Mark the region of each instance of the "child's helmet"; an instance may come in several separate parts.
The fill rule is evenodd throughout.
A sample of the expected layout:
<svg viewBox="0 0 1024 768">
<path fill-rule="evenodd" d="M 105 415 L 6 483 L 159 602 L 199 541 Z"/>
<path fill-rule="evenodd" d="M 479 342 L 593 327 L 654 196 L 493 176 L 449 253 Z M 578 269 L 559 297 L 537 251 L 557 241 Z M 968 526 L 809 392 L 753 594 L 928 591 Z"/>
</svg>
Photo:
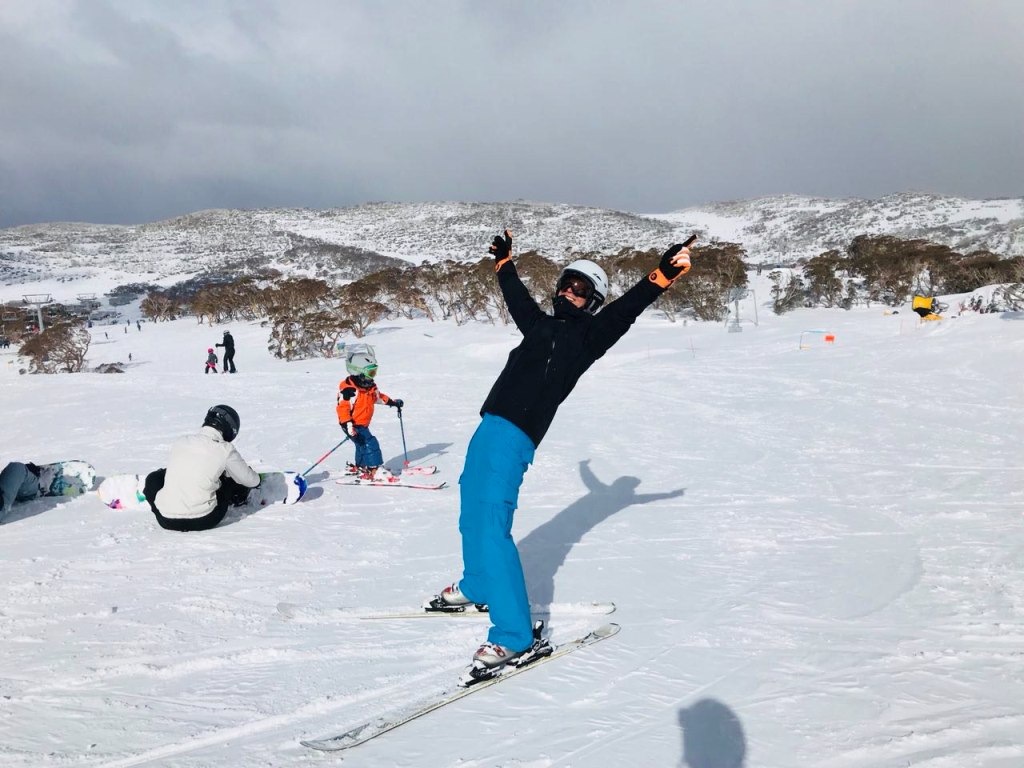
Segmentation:
<svg viewBox="0 0 1024 768">
<path fill-rule="evenodd" d="M 213 348 L 208 348 L 208 353 L 213 353 Z"/>
<path fill-rule="evenodd" d="M 376 356 L 372 346 L 360 343 L 346 347 L 346 368 L 349 374 L 353 376 L 371 380 L 375 377 L 378 367 Z"/>
<path fill-rule="evenodd" d="M 240 427 L 240 419 L 238 414 L 231 406 L 221 404 L 213 406 L 209 409 L 202 425 L 212 427 L 220 432 L 226 442 L 232 442 L 238 434 Z"/>
<path fill-rule="evenodd" d="M 587 299 L 583 309 L 592 314 L 603 304 L 608 292 L 608 279 L 604 270 L 593 261 L 583 259 L 574 261 L 565 267 L 559 277 L 556 287 L 555 296 L 563 289 L 563 283 L 569 278 L 578 277 L 583 279 L 591 288 L 591 292 Z"/>
</svg>

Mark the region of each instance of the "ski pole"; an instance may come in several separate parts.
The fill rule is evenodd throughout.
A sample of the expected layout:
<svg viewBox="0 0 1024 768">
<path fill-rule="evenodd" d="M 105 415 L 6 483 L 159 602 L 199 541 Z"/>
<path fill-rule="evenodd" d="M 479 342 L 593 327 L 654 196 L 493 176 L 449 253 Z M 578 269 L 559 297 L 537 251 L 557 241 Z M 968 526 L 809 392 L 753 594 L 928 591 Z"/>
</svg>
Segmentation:
<svg viewBox="0 0 1024 768">
<path fill-rule="evenodd" d="M 321 457 L 300 475 L 303 477 L 322 462 L 343 444 L 351 438 L 346 434 L 342 441 L 341 441 Z"/>
<path fill-rule="evenodd" d="M 401 433 L 403 445 L 404 461 L 404 466 L 409 466 L 409 462 L 404 431 L 404 424 L 402 416 L 402 409 L 398 407 L 398 416 L 400 424 Z"/>
</svg>

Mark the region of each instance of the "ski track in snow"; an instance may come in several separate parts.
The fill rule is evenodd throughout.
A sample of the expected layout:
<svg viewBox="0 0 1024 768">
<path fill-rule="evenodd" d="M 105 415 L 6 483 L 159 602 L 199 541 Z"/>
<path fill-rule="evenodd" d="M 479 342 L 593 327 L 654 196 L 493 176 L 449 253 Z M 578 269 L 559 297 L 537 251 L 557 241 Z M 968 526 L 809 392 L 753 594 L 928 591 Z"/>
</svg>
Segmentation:
<svg viewBox="0 0 1024 768">
<path fill-rule="evenodd" d="M 743 766 L 1002 768 L 1024 764 L 1024 578 L 1024 470 L 1019 447 L 1024 428 L 1024 327 L 1014 315 L 969 315 L 924 325 L 864 307 L 854 311 L 802 310 L 727 334 L 719 324 L 670 324 L 650 313 L 586 375 L 563 406 L 523 484 L 515 531 L 534 603 L 616 602 L 619 636 L 432 714 L 345 757 L 360 766 L 493 766 L 543 768 L 637 764 L 699 766 L 709 754 Z M 518 337 L 511 328 L 405 321 L 383 324 L 367 337 L 382 358 L 381 389 L 405 400 L 405 431 L 411 461 L 436 464 L 450 488 L 434 493 L 337 486 L 330 479 L 352 455 L 347 445 L 310 473 L 311 493 L 300 504 L 233 513 L 214 531 L 187 535 L 161 531 L 148 514 L 105 509 L 94 495 L 19 504 L 0 530 L 0 764 L 6 766 L 302 766 L 331 761 L 298 745 L 407 708 L 450 682 L 486 633 L 487 620 L 359 622 L 333 606 L 414 607 L 459 575 L 458 476 L 480 404 Z M 198 361 L 221 331 L 186 320 L 113 333 L 90 351 L 91 364 L 135 358 L 126 375 L 18 377 L 7 350 L 0 354 L 0 398 L 8 437 L 1 460 L 85 458 L 104 475 L 162 467 L 173 439 L 196 429 L 207 406 L 234 403 L 243 417 L 238 449 L 257 469 L 304 469 L 340 438 L 332 410 L 341 367 L 335 360 L 277 362 L 264 352 L 266 330 L 235 322 L 239 376 L 202 377 Z M 381 407 L 372 425 L 391 467 L 405 459 L 394 411 Z M 555 614 L 549 620 L 555 639 L 575 635 L 606 617 Z M 802 330 L 828 327 L 838 340 L 798 349 Z"/>
</svg>

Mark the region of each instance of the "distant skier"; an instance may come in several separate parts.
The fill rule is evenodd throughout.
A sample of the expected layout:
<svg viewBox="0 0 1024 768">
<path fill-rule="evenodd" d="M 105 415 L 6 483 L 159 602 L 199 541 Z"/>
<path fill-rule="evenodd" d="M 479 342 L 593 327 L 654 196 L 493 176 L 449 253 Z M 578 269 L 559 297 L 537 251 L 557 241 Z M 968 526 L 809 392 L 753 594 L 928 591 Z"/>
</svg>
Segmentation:
<svg viewBox="0 0 1024 768">
<path fill-rule="evenodd" d="M 211 371 L 216 374 L 217 370 L 218 357 L 212 348 L 208 348 L 208 355 L 205 367 L 205 373 L 209 374 Z"/>
<path fill-rule="evenodd" d="M 405 403 L 400 399 L 394 399 L 379 391 L 374 381 L 378 368 L 377 360 L 373 348 L 366 343 L 348 346 L 346 354 L 346 366 L 349 376 L 339 384 L 336 409 L 339 424 L 355 445 L 355 459 L 353 471 L 364 479 L 382 479 L 390 474 L 387 469 L 382 467 L 383 459 L 378 440 L 369 430 L 376 402 L 382 402 L 388 406 L 402 408 Z"/>
<path fill-rule="evenodd" d="M 9 462 L 0 473 L 0 524 L 6 519 L 14 503 L 18 501 L 25 501 L 37 498 L 41 495 L 39 484 L 40 471 L 37 465 L 30 462 Z"/>
<path fill-rule="evenodd" d="M 215 346 L 224 348 L 223 368 L 222 373 L 236 373 L 236 369 L 234 363 L 234 358 L 235 350 L 234 341 L 230 331 L 226 330 L 223 333 L 223 338 L 222 343 L 217 343 Z"/>
<path fill-rule="evenodd" d="M 160 526 L 166 530 L 195 531 L 211 529 L 221 522 L 229 507 L 245 503 L 250 490 L 260 485 L 260 475 L 248 465 L 232 444 L 240 429 L 239 414 L 229 406 L 221 404 L 209 409 L 198 434 L 184 436 L 173 444 L 167 467 L 147 474 L 143 492 Z"/>
<path fill-rule="evenodd" d="M 512 234 L 507 230 L 494 238 L 489 250 L 494 257 L 498 283 L 512 318 L 524 338 L 511 354 L 481 408 L 482 420 L 470 442 L 460 483 L 461 507 L 459 527 L 462 537 L 463 579 L 445 588 L 430 604 L 438 610 L 476 603 L 489 605 L 492 626 L 486 642 L 474 653 L 470 676 L 484 676 L 527 653 L 543 655 L 548 645 L 533 638 L 529 602 L 519 555 L 511 533 L 519 489 L 529 465 L 558 408 L 590 366 L 607 352 L 629 329 L 639 315 L 690 268 L 689 250 L 682 244 L 671 245 L 653 271 L 598 313 L 608 293 L 608 279 L 601 267 L 589 260 L 575 260 L 563 270 L 553 292 L 553 317 L 538 307 L 519 277 L 512 261 Z"/>
</svg>

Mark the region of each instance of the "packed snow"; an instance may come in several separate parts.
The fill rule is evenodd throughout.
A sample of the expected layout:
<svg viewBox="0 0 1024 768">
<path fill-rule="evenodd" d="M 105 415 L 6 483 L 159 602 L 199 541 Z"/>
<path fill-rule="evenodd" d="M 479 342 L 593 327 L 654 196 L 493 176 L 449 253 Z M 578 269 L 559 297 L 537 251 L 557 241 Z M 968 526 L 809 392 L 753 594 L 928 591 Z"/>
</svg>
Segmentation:
<svg viewBox="0 0 1024 768">
<path fill-rule="evenodd" d="M 617 636 L 474 695 L 349 752 L 344 762 L 373 768 L 653 766 L 1017 768 L 1024 764 L 1024 332 L 1022 314 L 966 314 L 924 324 L 906 307 L 802 310 L 781 316 L 747 305 L 740 333 L 715 323 L 670 323 L 652 309 L 583 379 L 562 407 L 523 484 L 515 529 L 533 603 L 555 603 L 549 623 L 554 641 L 570 639 L 609 619 L 622 626 Z M 364 340 L 377 346 L 380 389 L 406 401 L 403 418 L 381 406 L 372 424 L 389 465 L 436 464 L 449 487 L 439 491 L 341 486 L 333 482 L 353 453 L 346 444 L 307 474 L 311 487 L 303 501 L 230 516 L 211 532 L 174 533 L 159 529 L 151 514 L 107 509 L 95 495 L 24 502 L 0 528 L 0 762 L 5 768 L 167 766 L 175 768 L 336 765 L 340 757 L 311 751 L 299 741 L 339 733 L 376 716 L 398 713 L 451 684 L 486 633 L 486 619 L 362 621 L 364 612 L 415 607 L 460 575 L 457 480 L 482 401 L 519 336 L 514 327 L 417 321 L 381 322 Z M 89 363 L 124 362 L 125 374 L 18 375 L 14 349 L 0 350 L 0 396 L 5 432 L 0 461 L 86 459 L 104 476 L 163 467 L 172 441 L 198 428 L 209 405 L 224 402 L 241 412 L 240 453 L 258 469 L 306 469 L 342 438 L 333 411 L 343 365 L 337 358 L 284 363 L 266 353 L 267 330 L 257 323 L 207 327 L 190 319 L 136 327 L 131 312 L 116 325 L 93 327 Z M 236 338 L 238 375 L 203 375 L 205 354 L 228 327 Z M 597 618 L 557 608 L 613 600 L 617 612 Z"/>
</svg>

